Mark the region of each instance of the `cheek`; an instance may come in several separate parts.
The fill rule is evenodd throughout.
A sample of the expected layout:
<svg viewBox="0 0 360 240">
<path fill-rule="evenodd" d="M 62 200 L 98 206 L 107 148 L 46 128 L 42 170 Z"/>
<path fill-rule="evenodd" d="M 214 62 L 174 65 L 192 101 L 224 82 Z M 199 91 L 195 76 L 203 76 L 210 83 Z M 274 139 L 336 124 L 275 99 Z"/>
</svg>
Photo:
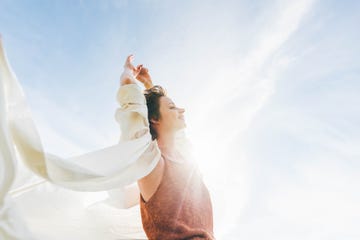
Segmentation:
<svg viewBox="0 0 360 240">
<path fill-rule="evenodd" d="M 168 119 L 172 121 L 176 121 L 178 118 L 178 117 L 177 113 L 173 112 L 171 112 L 170 114 L 169 112 Z"/>
<path fill-rule="evenodd" d="M 162 110 L 161 113 L 162 119 L 165 124 L 170 121 L 172 120 L 172 116 L 170 112 L 166 110 Z"/>
<path fill-rule="evenodd" d="M 163 117 L 164 122 L 165 122 L 171 125 L 171 124 L 177 120 L 178 120 L 178 116 L 179 117 L 177 113 L 172 111 L 167 111 L 165 112 L 164 110 Z"/>
</svg>

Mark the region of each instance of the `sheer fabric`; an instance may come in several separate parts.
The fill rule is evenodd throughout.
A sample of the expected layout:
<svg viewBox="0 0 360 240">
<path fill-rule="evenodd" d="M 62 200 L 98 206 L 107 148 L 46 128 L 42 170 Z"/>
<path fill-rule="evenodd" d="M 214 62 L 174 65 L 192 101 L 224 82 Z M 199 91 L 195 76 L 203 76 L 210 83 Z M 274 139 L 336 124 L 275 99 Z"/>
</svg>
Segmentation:
<svg viewBox="0 0 360 240">
<path fill-rule="evenodd" d="M 51 183 L 64 188 L 84 192 L 103 191 L 117 189 L 133 183 L 140 178 L 147 175 L 156 165 L 161 155 L 156 141 L 152 141 L 148 126 L 146 100 L 138 84 L 131 84 L 120 87 L 117 94 L 117 100 L 120 106 L 116 111 L 115 118 L 119 123 L 121 128 L 121 136 L 119 142 L 111 146 L 74 157 L 66 159 L 44 151 L 41 140 L 31 115 L 30 109 L 26 101 L 26 97 L 7 60 L 4 49 L 0 39 L 0 154 L 0 239 L 31 239 L 27 229 L 11 203 L 11 199 L 8 194 L 16 175 L 16 167 L 19 160 L 33 173 Z M 21 189 L 18 189 L 17 194 L 21 194 Z M 39 208 L 41 208 L 41 202 L 39 202 Z"/>
</svg>

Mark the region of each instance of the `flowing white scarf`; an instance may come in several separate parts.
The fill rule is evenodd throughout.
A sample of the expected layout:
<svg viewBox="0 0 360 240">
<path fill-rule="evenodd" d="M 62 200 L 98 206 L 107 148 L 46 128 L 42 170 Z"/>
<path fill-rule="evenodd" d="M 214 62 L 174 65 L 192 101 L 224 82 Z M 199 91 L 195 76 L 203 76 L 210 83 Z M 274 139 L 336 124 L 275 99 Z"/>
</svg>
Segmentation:
<svg viewBox="0 0 360 240">
<path fill-rule="evenodd" d="M 117 94 L 117 99 L 121 107 L 117 109 L 115 116 L 121 127 L 122 136 L 119 142 L 111 146 L 71 158 L 65 159 L 44 151 L 41 140 L 31 115 L 30 109 L 26 101 L 26 97 L 7 60 L 5 52 L 0 39 L 0 239 L 31 239 L 25 226 L 12 208 L 10 198 L 7 194 L 15 178 L 17 161 L 21 161 L 35 174 L 55 184 L 70 189 L 80 191 L 103 191 L 121 188 L 134 182 L 151 172 L 155 167 L 161 156 L 156 140 L 152 141 L 148 126 L 146 100 L 138 84 L 130 84 L 121 86 Z M 180 145 L 184 135 L 178 139 Z"/>
</svg>

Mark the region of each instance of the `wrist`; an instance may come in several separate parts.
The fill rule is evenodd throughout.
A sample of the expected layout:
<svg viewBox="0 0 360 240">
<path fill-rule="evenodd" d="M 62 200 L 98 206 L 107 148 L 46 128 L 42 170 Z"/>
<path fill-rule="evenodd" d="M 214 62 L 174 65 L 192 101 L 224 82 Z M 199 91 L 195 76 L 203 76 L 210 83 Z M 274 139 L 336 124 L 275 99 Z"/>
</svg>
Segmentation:
<svg viewBox="0 0 360 240">
<path fill-rule="evenodd" d="M 152 81 L 148 81 L 144 83 L 145 88 L 148 89 L 153 87 Z"/>
<path fill-rule="evenodd" d="M 124 68 L 124 70 L 120 77 L 120 82 L 123 83 L 123 82 L 126 83 L 136 83 L 136 78 L 134 77 L 132 72 L 131 69 L 127 68 Z"/>
</svg>

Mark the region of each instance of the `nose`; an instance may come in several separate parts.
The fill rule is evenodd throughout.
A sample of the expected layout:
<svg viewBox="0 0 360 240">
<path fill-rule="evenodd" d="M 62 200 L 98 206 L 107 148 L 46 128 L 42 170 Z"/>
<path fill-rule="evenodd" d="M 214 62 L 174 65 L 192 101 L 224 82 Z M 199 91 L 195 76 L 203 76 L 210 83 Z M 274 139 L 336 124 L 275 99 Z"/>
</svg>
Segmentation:
<svg viewBox="0 0 360 240">
<path fill-rule="evenodd" d="M 183 112 L 181 113 L 185 112 L 185 109 L 184 108 L 180 108 L 180 112 Z"/>
</svg>

